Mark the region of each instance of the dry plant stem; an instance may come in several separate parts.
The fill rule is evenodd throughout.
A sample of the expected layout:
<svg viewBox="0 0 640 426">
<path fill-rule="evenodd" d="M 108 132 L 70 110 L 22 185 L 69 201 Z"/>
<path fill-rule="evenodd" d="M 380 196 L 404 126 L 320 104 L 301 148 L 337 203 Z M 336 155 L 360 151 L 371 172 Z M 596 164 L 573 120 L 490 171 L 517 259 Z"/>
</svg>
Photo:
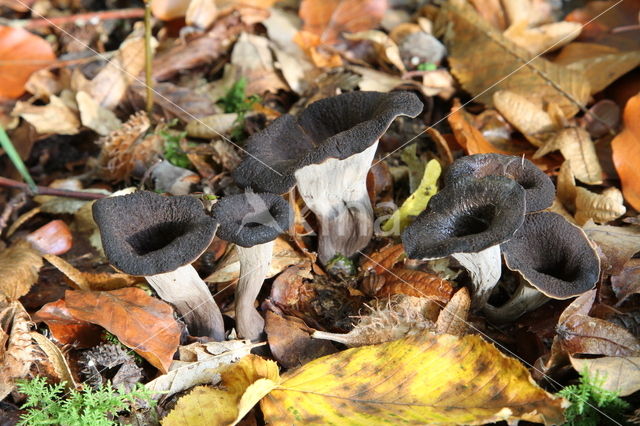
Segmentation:
<svg viewBox="0 0 640 426">
<path fill-rule="evenodd" d="M 104 198 L 106 194 L 82 191 L 74 191 L 38 186 L 37 187 L 37 195 L 47 195 L 71 198 L 89 200 L 94 200 Z M 0 177 L 0 187 L 4 187 L 20 189 L 26 191 L 31 194 L 28 184 L 4 177 Z"/>
<path fill-rule="evenodd" d="M 185 265 L 171 272 L 145 277 L 149 283 L 163 300 L 173 305 L 179 314 L 184 318 L 190 333 L 195 336 L 204 336 L 211 337 L 218 341 L 223 341 L 225 337 L 223 318 L 221 312 L 207 286 L 191 265 Z"/>
<path fill-rule="evenodd" d="M 22 27 L 26 29 L 32 29 L 53 26 L 60 26 L 71 23 L 77 24 L 89 22 L 124 19 L 140 18 L 144 16 L 144 9 L 140 8 L 131 8 L 127 9 L 102 11 L 78 14 L 66 16 L 54 17 L 50 17 L 43 19 L 19 20 L 10 20 L 8 25 L 16 27 Z"/>
<path fill-rule="evenodd" d="M 332 341 L 343 344 L 349 346 L 352 340 L 350 334 L 331 333 L 317 330 L 310 336 L 315 339 L 320 339 Z"/>
<path fill-rule="evenodd" d="M 490 295 L 493 289 L 499 280 L 501 275 L 501 266 L 500 245 L 495 245 L 476 253 L 456 253 L 452 255 L 469 273 L 472 281 L 472 305 L 475 310 L 480 310 L 485 306 Z"/>
<path fill-rule="evenodd" d="M 240 278 L 237 285 L 235 295 L 236 329 L 238 337 L 256 341 L 263 337 L 264 324 L 264 320 L 253 305 L 259 293 L 265 278 L 269 271 L 273 253 L 274 241 L 256 245 L 248 248 L 237 246 L 237 250 L 240 263 Z"/>
<path fill-rule="evenodd" d="M 145 31 L 144 35 L 145 47 L 145 72 L 146 94 L 146 111 L 150 116 L 152 111 L 154 102 L 153 93 L 152 63 L 153 57 L 153 53 L 151 45 L 152 31 L 151 2 L 153 0 L 145 0 L 144 19 Z"/>
<path fill-rule="evenodd" d="M 495 307 L 486 303 L 484 307 L 484 312 L 489 320 L 496 323 L 503 323 L 510 322 L 516 319 L 526 313 L 536 309 L 551 299 L 521 279 L 518 287 L 510 299 L 506 303 L 499 307 Z"/>
<path fill-rule="evenodd" d="M 350 257 L 366 246 L 372 238 L 374 217 L 366 186 L 366 177 L 374 157 L 378 141 L 364 151 L 342 160 L 331 158 L 320 164 L 312 164 L 304 167 L 295 172 L 298 190 L 306 204 L 318 219 L 320 226 L 318 244 L 318 253 L 320 261 L 325 264 L 338 254 Z"/>
</svg>

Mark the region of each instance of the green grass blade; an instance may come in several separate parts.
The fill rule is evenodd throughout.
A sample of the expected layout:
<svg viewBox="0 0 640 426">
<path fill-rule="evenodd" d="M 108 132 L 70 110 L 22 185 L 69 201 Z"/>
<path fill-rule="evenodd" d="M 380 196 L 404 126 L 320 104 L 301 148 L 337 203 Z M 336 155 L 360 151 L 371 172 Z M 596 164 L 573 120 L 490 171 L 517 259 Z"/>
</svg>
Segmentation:
<svg viewBox="0 0 640 426">
<path fill-rule="evenodd" d="M 15 149 L 13 144 L 2 126 L 0 126 L 0 145 L 4 150 L 15 167 L 29 186 L 33 192 L 37 192 L 37 188 L 36 184 L 32 178 L 26 166 Z"/>
</svg>

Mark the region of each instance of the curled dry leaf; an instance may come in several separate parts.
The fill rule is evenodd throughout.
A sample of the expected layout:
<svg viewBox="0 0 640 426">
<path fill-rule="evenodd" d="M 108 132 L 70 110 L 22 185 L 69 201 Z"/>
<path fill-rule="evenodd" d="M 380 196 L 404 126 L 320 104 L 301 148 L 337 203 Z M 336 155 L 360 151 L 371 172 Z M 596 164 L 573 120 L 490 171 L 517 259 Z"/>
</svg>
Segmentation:
<svg viewBox="0 0 640 426">
<path fill-rule="evenodd" d="M 384 284 L 376 294 L 377 297 L 388 297 L 397 294 L 403 294 L 411 296 L 427 298 L 443 303 L 447 303 L 451 298 L 453 294 L 453 287 L 452 282 L 441 278 L 437 275 L 418 270 L 406 269 L 398 267 L 389 271 L 383 275 L 385 280 Z"/>
<path fill-rule="evenodd" d="M 179 343 L 180 333 L 180 328 L 173 316 L 173 310 L 168 304 L 150 296 L 142 290 L 135 288 L 125 288 L 111 291 L 76 291 L 68 290 L 65 294 L 65 303 L 69 313 L 76 319 L 99 325 L 118 337 L 123 344 L 135 351 L 165 374 L 167 372 Z"/>
<path fill-rule="evenodd" d="M 563 399 L 552 396 L 534 384 L 526 368 L 517 360 L 507 357 L 492 345 L 475 336 L 428 335 L 422 334 L 383 344 L 350 349 L 313 361 L 296 370 L 283 374 L 277 386 L 260 402 L 266 423 L 275 425 L 296 424 L 307 424 L 315 422 L 342 424 L 346 418 L 353 424 L 368 424 L 372 422 L 396 424 L 400 421 L 417 424 L 436 424 L 445 420 L 450 424 L 484 424 L 502 420 L 513 421 L 519 419 L 550 424 L 563 422 L 563 409 L 567 404 Z"/>
<path fill-rule="evenodd" d="M 345 34 L 344 37 L 349 40 L 363 41 L 364 40 L 372 42 L 377 53 L 382 62 L 390 64 L 396 67 L 400 71 L 404 72 L 406 70 L 401 58 L 399 49 L 395 42 L 384 32 L 376 30 L 370 30 L 349 34 Z"/>
<path fill-rule="evenodd" d="M 341 343 L 349 347 L 357 347 L 388 342 L 414 335 L 435 331 L 435 324 L 430 318 L 434 302 L 429 299 L 398 294 L 386 300 L 378 301 L 367 314 L 356 317 L 357 321 L 354 327 L 349 333 L 343 334 L 315 331 L 312 336 L 315 339 L 324 339 Z"/>
<path fill-rule="evenodd" d="M 455 99 L 451 112 L 448 117 L 448 121 L 454 133 L 456 140 L 466 151 L 470 155 L 484 153 L 513 154 L 499 149 L 493 145 L 483 136 L 481 132 L 472 125 L 467 118 L 459 100 Z"/>
<path fill-rule="evenodd" d="M 172 363 L 169 372 L 156 378 L 145 385 L 147 389 L 158 392 L 154 395 L 154 399 L 166 399 L 175 394 L 197 385 L 212 384 L 219 382 L 218 368 L 231 364 L 248 355 L 254 346 L 250 341 L 236 340 L 221 342 L 193 343 L 187 346 L 181 346 L 178 350 L 180 358 Z"/>
<path fill-rule="evenodd" d="M 288 316 L 281 316 L 271 311 L 267 311 L 265 330 L 271 352 L 277 362 L 285 368 L 295 368 L 305 364 L 314 359 L 337 352 L 337 350 L 330 342 L 320 340 L 312 339 L 310 334 L 311 330 L 304 323 L 301 319 Z"/>
<path fill-rule="evenodd" d="M 598 377 L 603 380 L 599 387 L 606 390 L 618 393 L 621 396 L 627 396 L 632 394 L 640 389 L 640 356 L 633 357 L 604 357 L 592 359 L 585 359 L 570 357 L 571 363 L 576 371 L 580 372 L 587 371 L 590 377 Z"/>
<path fill-rule="evenodd" d="M 620 226 L 598 225 L 589 220 L 587 223 L 583 225 L 583 229 L 591 241 L 597 245 L 601 252 L 600 254 L 602 269 L 605 274 L 614 275 L 621 273 L 625 265 L 636 253 L 640 252 L 640 227 L 636 226 Z"/>
<path fill-rule="evenodd" d="M 577 187 L 575 200 L 576 210 L 575 216 L 576 222 L 580 225 L 584 224 L 590 219 L 597 223 L 606 223 L 621 217 L 626 211 L 622 193 L 617 188 L 613 187 L 607 188 L 600 194 L 593 193 L 585 188 Z"/>
<path fill-rule="evenodd" d="M 611 276 L 611 282 L 612 288 L 618 299 L 617 305 L 622 304 L 626 298 L 633 294 L 637 294 L 640 293 L 640 259 L 634 258 L 628 261 L 624 266 L 624 268 L 620 274 Z"/>
<path fill-rule="evenodd" d="M 36 349 L 32 342 L 30 333 L 31 323 L 29 316 L 20 302 L 16 301 L 4 301 L 0 296 L 0 400 L 5 398 L 13 389 L 15 380 L 24 377 L 28 374 L 32 364 L 36 358 Z"/>
<path fill-rule="evenodd" d="M 569 22 L 563 21 L 546 24 L 530 29 L 528 21 L 524 20 L 512 24 L 503 34 L 506 38 L 525 50 L 532 55 L 536 55 L 553 51 L 558 49 L 569 43 L 580 35 L 582 25 L 576 22 Z"/>
<path fill-rule="evenodd" d="M 392 268 L 406 257 L 402 244 L 391 244 L 373 253 L 368 256 L 364 257 L 364 261 L 361 266 L 361 270 L 366 273 L 372 272 L 378 275 L 382 275 L 388 270 Z"/>
<path fill-rule="evenodd" d="M 44 258 L 66 276 L 69 280 L 72 286 L 78 289 L 90 291 L 93 290 L 114 290 L 132 286 L 137 283 L 144 282 L 144 279 L 126 274 L 120 273 L 90 273 L 80 271 L 60 257 L 53 255 L 45 255 Z"/>
<path fill-rule="evenodd" d="M 2 62 L 0 66 L 0 73 L 3 77 L 0 83 L 0 98 L 19 98 L 25 91 L 25 85 L 32 73 L 47 66 L 56 59 L 53 50 L 48 42 L 24 29 L 5 26 L 0 26 L 0 55 Z"/>
<path fill-rule="evenodd" d="M 640 93 L 628 100 L 624 110 L 623 120 L 624 122 L 624 130 L 614 138 L 611 144 L 613 155 L 613 161 L 617 172 L 622 183 L 622 190 L 626 201 L 635 209 L 640 211 L 640 167 L 638 167 L 638 160 L 640 157 L 640 120 L 637 119 L 640 115 Z"/>
<path fill-rule="evenodd" d="M 565 160 L 560 168 L 557 178 L 556 186 L 557 190 L 557 197 L 566 209 L 574 213 L 576 207 L 575 202 L 577 194 L 577 188 L 570 161 Z"/>
<path fill-rule="evenodd" d="M 56 134 L 69 135 L 78 134 L 81 123 L 75 111 L 70 108 L 62 99 L 56 96 L 51 96 L 49 104 L 42 106 L 33 105 L 27 102 L 18 101 L 12 112 L 12 115 L 21 117 L 35 127 L 37 132 L 43 134 L 47 134 L 51 133 Z"/>
<path fill-rule="evenodd" d="M 74 378 L 64 354 L 62 352 L 53 342 L 38 332 L 31 332 L 30 335 L 44 353 L 51 364 L 59 380 L 64 383 L 66 389 L 76 389 L 78 386 Z"/>
<path fill-rule="evenodd" d="M 538 147 L 542 146 L 542 140 L 547 138 L 551 132 L 555 131 L 555 124 L 550 115 L 526 97 L 520 94 L 507 90 L 501 90 L 494 93 L 493 98 L 494 106 L 500 113 L 504 117 L 534 145 Z"/>
<path fill-rule="evenodd" d="M 29 243 L 23 240 L 17 242 L 0 252 L 0 285 L 0 296 L 5 296 L 10 300 L 15 300 L 27 294 L 32 286 L 38 279 L 39 271 L 43 264 L 42 257 L 40 253 Z"/>
<path fill-rule="evenodd" d="M 436 334 L 450 334 L 460 336 L 465 335 L 468 327 L 467 322 L 471 301 L 469 293 L 467 289 L 464 287 L 457 291 L 440 313 L 436 323 Z"/>
<path fill-rule="evenodd" d="M 576 179 L 584 183 L 595 185 L 602 183 L 602 170 L 592 141 L 588 132 L 581 128 L 575 127 L 562 129 L 552 138 L 547 141 L 533 156 L 534 159 L 540 158 L 552 151 L 560 150 L 564 158 L 570 162 L 572 171 Z"/>
<path fill-rule="evenodd" d="M 277 385 L 280 380 L 278 365 L 272 361 L 266 360 L 254 355 L 249 355 L 219 372 L 222 379 L 220 388 L 214 388 L 202 386 L 197 387 L 188 394 L 179 399 L 173 410 L 162 421 L 162 426 L 232 425 L 236 424 L 267 394 Z M 215 407 L 215 409 L 202 410 L 203 407 Z"/>
</svg>

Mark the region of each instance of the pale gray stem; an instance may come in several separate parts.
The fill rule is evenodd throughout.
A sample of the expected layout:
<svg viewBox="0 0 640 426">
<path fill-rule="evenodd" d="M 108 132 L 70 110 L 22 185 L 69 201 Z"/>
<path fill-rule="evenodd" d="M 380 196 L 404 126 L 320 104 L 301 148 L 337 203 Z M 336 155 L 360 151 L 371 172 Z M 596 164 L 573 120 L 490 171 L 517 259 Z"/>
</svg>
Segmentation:
<svg viewBox="0 0 640 426">
<path fill-rule="evenodd" d="M 236 331 L 239 338 L 251 339 L 253 341 L 259 340 L 262 337 L 264 328 L 264 320 L 253 305 L 259 293 L 265 278 L 268 274 L 273 253 L 274 241 L 257 245 L 248 248 L 237 246 L 237 250 L 240 263 L 240 277 L 236 289 L 235 295 Z"/>
<path fill-rule="evenodd" d="M 352 340 L 350 334 L 342 334 L 325 332 L 317 330 L 310 336 L 315 339 L 319 339 L 328 340 L 340 343 L 349 346 Z"/>
<path fill-rule="evenodd" d="M 456 253 L 452 255 L 469 273 L 472 281 L 472 305 L 475 310 L 480 310 L 485 306 L 490 296 L 493 289 L 500 279 L 501 273 L 501 266 L 500 245 L 495 245 L 476 253 Z"/>
<path fill-rule="evenodd" d="M 171 272 L 145 277 L 149 283 L 163 300 L 173 305 L 180 316 L 184 318 L 190 333 L 195 336 L 208 336 L 222 342 L 225 338 L 224 324 L 221 312 L 207 286 L 190 264 L 181 267 Z"/>
<path fill-rule="evenodd" d="M 514 320 L 528 312 L 536 309 L 551 299 L 524 281 L 526 280 L 521 279 L 520 284 L 510 299 L 506 303 L 499 307 L 495 307 L 488 304 L 484 306 L 484 311 L 488 319 L 493 322 L 500 323 L 506 323 Z"/>
<path fill-rule="evenodd" d="M 342 160 L 330 158 L 319 164 L 312 164 L 295 171 L 298 190 L 309 209 L 313 211 L 319 222 L 318 253 L 320 261 L 325 264 L 338 254 L 350 257 L 366 246 L 372 238 L 374 217 L 366 186 L 366 177 L 376 152 L 378 141 L 364 151 Z"/>
</svg>

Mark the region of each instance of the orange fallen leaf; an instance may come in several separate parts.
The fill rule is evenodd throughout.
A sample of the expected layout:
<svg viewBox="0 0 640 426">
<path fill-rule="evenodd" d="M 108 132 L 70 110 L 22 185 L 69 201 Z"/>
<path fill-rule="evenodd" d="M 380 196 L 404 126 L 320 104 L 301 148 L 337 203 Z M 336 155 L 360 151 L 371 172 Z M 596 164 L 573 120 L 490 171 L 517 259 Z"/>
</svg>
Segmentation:
<svg viewBox="0 0 640 426">
<path fill-rule="evenodd" d="M 464 115 L 464 112 L 460 104 L 459 100 L 456 99 L 452 107 L 452 111 L 448 118 L 448 120 L 457 141 L 467 152 L 470 155 L 484 153 L 494 153 L 512 155 L 513 153 L 507 152 L 499 149 L 490 143 L 482 134 L 478 129 L 471 125 Z"/>
<path fill-rule="evenodd" d="M 300 5 L 299 16 L 304 22 L 303 30 L 319 36 L 322 43 L 330 44 L 336 42 L 341 32 L 356 32 L 369 30 L 378 26 L 388 6 L 388 0 L 303 0 Z"/>
<path fill-rule="evenodd" d="M 385 279 L 384 284 L 376 294 L 377 297 L 384 297 L 396 294 L 403 294 L 418 297 L 426 297 L 446 304 L 451 298 L 453 294 L 453 287 L 451 282 L 441 278 L 436 275 L 418 270 L 414 270 L 402 268 L 394 268 L 387 274 L 383 275 Z"/>
<path fill-rule="evenodd" d="M 80 349 L 93 347 L 98 344 L 100 339 L 101 329 L 94 324 L 74 318 L 68 311 L 65 301 L 62 299 L 54 302 L 48 303 L 33 315 L 33 320 L 37 322 L 41 321 L 46 323 L 51 333 L 56 340 L 63 344 L 71 344 Z"/>
<path fill-rule="evenodd" d="M 178 324 L 173 317 L 173 309 L 166 303 L 148 295 L 144 291 L 137 288 L 126 288 L 110 291 L 96 291 L 92 292 L 67 290 L 65 294 L 66 306 L 69 312 L 74 318 L 99 325 L 118 337 L 123 344 L 132 349 L 164 373 L 168 371 L 174 354 L 178 347 L 181 332 Z"/>
<path fill-rule="evenodd" d="M 405 256 L 404 249 L 402 244 L 395 244 L 386 246 L 366 257 L 360 268 L 364 272 L 373 272 L 379 275 L 381 275 L 401 261 L 402 261 Z"/>
<path fill-rule="evenodd" d="M 622 183 L 622 189 L 625 200 L 635 209 L 640 211 L 640 169 L 638 166 L 638 160 L 640 157 L 640 121 L 637 120 L 640 115 L 640 94 L 629 99 L 625 107 L 623 116 L 624 126 L 624 130 L 614 138 L 611 144 L 613 153 L 613 162 Z"/>
<path fill-rule="evenodd" d="M 57 58 L 50 45 L 43 39 L 23 29 L 4 26 L 0 26 L 0 74 L 2 78 L 0 82 L 0 97 L 19 98 L 25 91 L 25 84 L 32 73 L 47 66 Z"/>
</svg>

